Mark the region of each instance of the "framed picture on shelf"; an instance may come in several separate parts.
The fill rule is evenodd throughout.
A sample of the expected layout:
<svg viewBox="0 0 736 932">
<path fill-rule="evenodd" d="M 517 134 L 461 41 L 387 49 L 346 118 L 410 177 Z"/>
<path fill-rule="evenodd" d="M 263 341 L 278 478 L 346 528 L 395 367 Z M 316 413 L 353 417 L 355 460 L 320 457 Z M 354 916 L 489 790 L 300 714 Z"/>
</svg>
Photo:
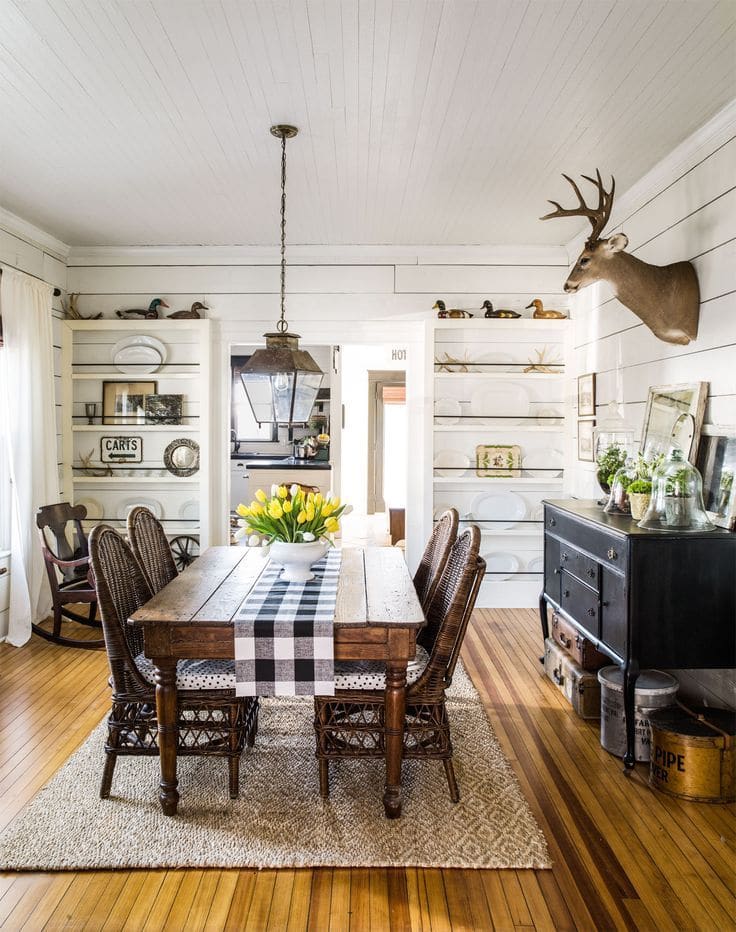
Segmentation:
<svg viewBox="0 0 736 932">
<path fill-rule="evenodd" d="M 136 425 L 145 423 L 144 399 L 147 394 L 156 394 L 157 386 L 156 381 L 103 381 L 102 423 L 106 425 Z"/>
<path fill-rule="evenodd" d="M 144 403 L 145 420 L 147 424 L 180 424 L 182 419 L 183 396 L 172 394 L 161 395 L 157 394 L 149 394 L 145 396 Z"/>
<path fill-rule="evenodd" d="M 703 425 L 701 434 L 697 466 L 703 478 L 703 500 L 710 519 L 718 526 L 731 530 L 736 529 L 736 486 L 734 482 L 736 471 L 736 427 Z"/>
<path fill-rule="evenodd" d="M 578 414 L 579 417 L 586 417 L 595 416 L 596 412 L 595 407 L 595 403 L 596 373 L 588 373 L 577 377 Z"/>
<path fill-rule="evenodd" d="M 595 419 L 582 419 L 577 421 L 578 427 L 577 435 L 578 445 L 578 460 L 588 462 L 594 462 L 594 455 L 593 432 L 595 424 Z"/>
</svg>

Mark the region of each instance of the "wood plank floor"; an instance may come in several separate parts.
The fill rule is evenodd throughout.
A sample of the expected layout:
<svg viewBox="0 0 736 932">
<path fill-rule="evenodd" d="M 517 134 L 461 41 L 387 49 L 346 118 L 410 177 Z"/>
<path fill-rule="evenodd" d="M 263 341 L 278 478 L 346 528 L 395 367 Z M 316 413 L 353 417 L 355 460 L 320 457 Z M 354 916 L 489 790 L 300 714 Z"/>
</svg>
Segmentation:
<svg viewBox="0 0 736 932">
<path fill-rule="evenodd" d="M 534 612 L 524 610 L 477 610 L 465 644 L 464 660 L 480 692 L 491 721 L 549 842 L 554 865 L 551 871 L 394 870 L 336 869 L 265 871 L 172 870 L 30 874 L 0 873 L 0 925 L 3 929 L 178 930 L 412 930 L 557 929 L 729 930 L 734 928 L 736 856 L 733 807 L 696 804 L 670 799 L 649 789 L 643 764 L 630 776 L 600 747 L 598 726 L 577 719 L 554 687 L 540 674 L 538 624 Z M 35 638 L 21 651 L 0 644 L 0 829 L 4 827 L 77 747 L 106 712 L 108 700 L 105 654 L 60 648 Z"/>
</svg>

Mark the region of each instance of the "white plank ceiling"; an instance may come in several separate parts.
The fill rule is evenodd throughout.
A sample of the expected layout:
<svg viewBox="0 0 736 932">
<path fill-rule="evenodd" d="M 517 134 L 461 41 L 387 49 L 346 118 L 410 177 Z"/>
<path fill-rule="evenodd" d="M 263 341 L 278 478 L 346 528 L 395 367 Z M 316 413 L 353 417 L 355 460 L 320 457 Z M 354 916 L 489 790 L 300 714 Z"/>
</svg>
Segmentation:
<svg viewBox="0 0 736 932">
<path fill-rule="evenodd" d="M 279 143 L 267 133 L 272 122 L 295 122 L 301 134 L 288 145 L 289 242 L 307 244 L 549 244 L 567 242 L 577 230 L 574 221 L 538 222 L 547 198 L 570 199 L 559 172 L 614 172 L 621 192 L 736 95 L 736 5 L 734 1 L 613 2 L 609 0 L 261 0 L 140 2 L 135 0 L 3 0 L 0 21 L 0 204 L 72 245 L 172 244 L 267 245 L 277 241 Z"/>
</svg>

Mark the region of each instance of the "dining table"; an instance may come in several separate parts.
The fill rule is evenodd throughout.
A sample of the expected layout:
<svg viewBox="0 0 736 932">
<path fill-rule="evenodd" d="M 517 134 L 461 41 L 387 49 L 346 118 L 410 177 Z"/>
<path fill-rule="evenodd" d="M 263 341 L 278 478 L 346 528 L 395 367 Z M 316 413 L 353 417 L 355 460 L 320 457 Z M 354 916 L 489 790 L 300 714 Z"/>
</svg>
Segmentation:
<svg viewBox="0 0 736 932">
<path fill-rule="evenodd" d="M 261 548 L 231 546 L 212 546 L 128 619 L 128 623 L 142 627 L 145 654 L 154 666 L 160 766 L 159 800 L 165 815 L 176 815 L 179 798 L 177 775 L 177 661 L 181 659 L 232 659 L 235 655 L 234 619 L 269 561 Z M 334 661 L 380 661 L 385 663 L 385 779 L 383 803 L 387 818 L 400 817 L 402 801 L 401 774 L 403 751 L 407 665 L 416 655 L 416 636 L 426 621 L 401 549 L 389 547 L 345 548 L 341 552 L 334 621 Z"/>
</svg>

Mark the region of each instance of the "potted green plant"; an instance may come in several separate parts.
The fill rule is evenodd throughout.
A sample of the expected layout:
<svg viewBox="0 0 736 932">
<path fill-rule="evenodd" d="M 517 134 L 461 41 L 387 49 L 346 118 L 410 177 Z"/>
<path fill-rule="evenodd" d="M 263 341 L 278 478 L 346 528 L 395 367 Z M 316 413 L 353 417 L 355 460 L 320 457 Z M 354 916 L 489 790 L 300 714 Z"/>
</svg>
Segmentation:
<svg viewBox="0 0 736 932">
<path fill-rule="evenodd" d="M 648 507 L 651 499 L 652 487 L 651 478 L 637 478 L 628 486 L 628 495 L 632 518 L 639 520 L 642 518 Z"/>
<path fill-rule="evenodd" d="M 616 443 L 612 443 L 602 451 L 598 457 L 596 465 L 596 478 L 601 488 L 606 495 L 610 494 L 612 481 L 619 468 L 624 465 L 627 457 L 626 449 L 621 445 Z"/>
<path fill-rule="evenodd" d="M 665 492 L 665 513 L 667 525 L 671 527 L 682 527 L 689 526 L 692 509 L 692 491 L 690 478 L 691 470 L 688 466 L 683 466 L 667 478 Z"/>
</svg>

